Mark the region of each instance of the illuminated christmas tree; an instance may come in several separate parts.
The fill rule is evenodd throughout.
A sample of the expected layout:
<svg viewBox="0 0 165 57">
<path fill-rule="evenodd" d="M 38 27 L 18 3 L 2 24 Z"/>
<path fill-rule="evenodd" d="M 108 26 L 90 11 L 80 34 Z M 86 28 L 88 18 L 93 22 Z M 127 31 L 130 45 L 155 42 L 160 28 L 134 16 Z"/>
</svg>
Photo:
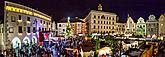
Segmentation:
<svg viewBox="0 0 165 57">
<path fill-rule="evenodd" d="M 66 37 L 70 37 L 72 35 L 70 22 L 70 17 L 68 17 L 67 25 L 66 26 L 65 35 Z"/>
</svg>

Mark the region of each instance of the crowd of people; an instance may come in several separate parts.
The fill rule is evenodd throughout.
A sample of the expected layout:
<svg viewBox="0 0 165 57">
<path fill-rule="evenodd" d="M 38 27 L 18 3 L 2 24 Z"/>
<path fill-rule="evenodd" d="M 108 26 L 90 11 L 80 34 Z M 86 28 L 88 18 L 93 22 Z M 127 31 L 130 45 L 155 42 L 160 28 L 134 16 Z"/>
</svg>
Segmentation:
<svg viewBox="0 0 165 57">
<path fill-rule="evenodd" d="M 20 49 L 20 47 L 19 47 L 5 50 L 3 54 L 1 54 L 7 57 L 74 57 L 72 56 L 77 57 L 81 57 L 83 56 L 82 51 L 83 53 L 82 48 L 81 46 L 84 41 L 80 39 L 72 38 L 68 38 L 70 39 L 60 39 L 53 41 L 53 40 L 49 42 L 50 43 L 43 46 L 39 46 L 38 44 L 28 45 L 30 44 L 22 44 Z"/>
</svg>

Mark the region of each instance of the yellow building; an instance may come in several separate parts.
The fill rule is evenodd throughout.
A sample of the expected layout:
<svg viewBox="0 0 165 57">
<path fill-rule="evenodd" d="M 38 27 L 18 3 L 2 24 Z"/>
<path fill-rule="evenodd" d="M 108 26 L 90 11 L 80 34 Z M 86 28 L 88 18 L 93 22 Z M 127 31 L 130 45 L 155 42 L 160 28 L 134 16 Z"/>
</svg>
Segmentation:
<svg viewBox="0 0 165 57">
<path fill-rule="evenodd" d="M 125 31 L 125 27 L 126 23 L 117 23 L 117 33 L 115 34 L 122 35 L 123 35 Z"/>
<path fill-rule="evenodd" d="M 165 14 L 162 14 L 159 19 L 159 34 L 160 36 L 164 36 L 165 38 Z"/>
<path fill-rule="evenodd" d="M 99 33 L 107 34 L 111 34 L 111 35 L 116 33 L 116 28 L 117 30 L 116 25 L 116 16 L 118 16 L 114 13 L 102 11 L 102 7 L 101 4 L 99 4 L 98 9 L 99 10 L 91 10 L 87 16 L 85 17 L 84 21 L 86 22 L 87 28 L 88 32 L 87 30 L 88 34 L 94 33 L 98 33 L 101 34 Z"/>
<path fill-rule="evenodd" d="M 32 8 L 19 4 L 7 1 L 5 1 L 4 6 L 4 19 L 2 25 L 3 23 L 3 28 L 0 29 L 3 31 L 3 36 L 0 36 L 0 38 L 2 37 L 5 44 L 5 45 L 9 45 L 6 43 L 11 42 L 9 43 L 10 45 L 8 46 L 14 45 L 11 47 L 15 48 L 17 46 L 21 47 L 21 44 L 24 43 L 24 44 L 27 43 L 31 44 L 31 42 L 33 43 L 37 43 L 37 39 L 39 36 L 40 35 L 36 32 L 49 31 L 53 30 L 52 29 L 52 25 L 51 18 L 53 17 L 48 16 L 48 15 L 41 12 Z M 31 39 L 33 40 L 30 40 Z"/>
</svg>

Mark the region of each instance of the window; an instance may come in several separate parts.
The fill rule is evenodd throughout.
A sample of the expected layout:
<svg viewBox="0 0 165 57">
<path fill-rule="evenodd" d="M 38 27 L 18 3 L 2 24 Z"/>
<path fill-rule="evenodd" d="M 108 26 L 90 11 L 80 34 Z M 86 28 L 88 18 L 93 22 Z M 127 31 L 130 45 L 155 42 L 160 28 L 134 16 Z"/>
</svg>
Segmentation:
<svg viewBox="0 0 165 57">
<path fill-rule="evenodd" d="M 104 28 L 105 30 L 105 25 Z"/>
<path fill-rule="evenodd" d="M 30 27 L 27 27 L 27 32 L 30 33 Z"/>
<path fill-rule="evenodd" d="M 61 24 L 59 24 L 59 27 L 61 27 Z"/>
<path fill-rule="evenodd" d="M 9 27 L 9 33 L 13 33 L 14 31 L 13 27 Z"/>
<path fill-rule="evenodd" d="M 111 19 L 114 20 L 114 18 Z"/>
<path fill-rule="evenodd" d="M 30 17 L 27 17 L 27 21 L 30 21 Z"/>
<path fill-rule="evenodd" d="M 102 20 L 101 23 L 102 25 Z"/>
<path fill-rule="evenodd" d="M 49 30 L 50 32 L 50 27 Z"/>
<path fill-rule="evenodd" d="M 107 28 L 108 30 L 108 25 Z"/>
<path fill-rule="evenodd" d="M 65 29 L 62 30 L 65 31 Z"/>
<path fill-rule="evenodd" d="M 109 26 L 109 29 L 111 29 L 111 26 Z"/>
<path fill-rule="evenodd" d="M 96 23 L 96 20 L 94 20 L 94 23 Z"/>
<path fill-rule="evenodd" d="M 104 14 L 103 16 L 101 16 L 102 19 L 106 19 L 105 18 Z"/>
<path fill-rule="evenodd" d="M 15 22 L 15 18 L 16 19 L 14 16 L 11 16 L 11 22 Z"/>
<path fill-rule="evenodd" d="M 105 20 L 104 23 L 105 25 Z"/>
<path fill-rule="evenodd" d="M 102 25 L 101 28 L 102 30 Z"/>
<path fill-rule="evenodd" d="M 39 31 L 41 31 L 41 27 L 39 27 Z"/>
<path fill-rule="evenodd" d="M 42 28 L 42 31 L 44 31 L 44 28 Z"/>
<path fill-rule="evenodd" d="M 111 22 L 108 23 L 111 24 Z"/>
<path fill-rule="evenodd" d="M 42 20 L 40 20 L 40 23 L 42 23 Z"/>
<path fill-rule="evenodd" d="M 108 25 L 108 20 L 107 23 Z"/>
<path fill-rule="evenodd" d="M 99 20 L 98 23 L 99 25 Z"/>
<path fill-rule="evenodd" d="M 46 27 L 45 30 L 46 32 Z"/>
<path fill-rule="evenodd" d="M 114 26 L 111 28 L 114 29 Z"/>
<path fill-rule="evenodd" d="M 35 27 L 33 27 L 33 33 L 37 32 L 36 31 Z"/>
<path fill-rule="evenodd" d="M 112 25 L 114 25 L 114 22 L 112 22 Z"/>
<path fill-rule="evenodd" d="M 22 26 L 19 26 L 18 28 L 18 32 L 21 33 L 22 33 Z"/>
<path fill-rule="evenodd" d="M 95 14 L 94 16 L 94 20 L 96 18 Z"/>
<path fill-rule="evenodd" d="M 108 20 L 108 17 L 107 18 Z"/>
<path fill-rule="evenodd" d="M 45 25 L 45 20 L 44 23 Z"/>
<path fill-rule="evenodd" d="M 98 16 L 98 19 L 100 19 L 100 16 Z"/>
<path fill-rule="evenodd" d="M 26 27 L 24 27 L 24 31 L 26 31 Z"/>
<path fill-rule="evenodd" d="M 109 20 L 111 20 L 111 17 L 109 17 Z"/>
<path fill-rule="evenodd" d="M 80 24 L 77 25 L 80 26 Z"/>
<path fill-rule="evenodd" d="M 95 26 L 94 24 L 94 28 L 95 30 Z"/>
<path fill-rule="evenodd" d="M 22 19 L 20 14 L 19 16 L 19 20 L 21 20 Z"/>
<path fill-rule="evenodd" d="M 99 30 L 99 25 L 98 28 Z"/>
</svg>

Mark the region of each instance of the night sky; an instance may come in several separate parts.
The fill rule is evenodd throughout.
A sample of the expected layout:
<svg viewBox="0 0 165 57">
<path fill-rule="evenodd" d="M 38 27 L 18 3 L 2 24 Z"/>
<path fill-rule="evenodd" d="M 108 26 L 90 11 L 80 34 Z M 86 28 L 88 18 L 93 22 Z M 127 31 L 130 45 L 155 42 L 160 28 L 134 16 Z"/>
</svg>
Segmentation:
<svg viewBox="0 0 165 57">
<path fill-rule="evenodd" d="M 101 3 L 103 7 L 103 11 L 113 12 L 116 13 L 121 20 L 126 20 L 128 14 L 130 14 L 130 15 L 133 19 L 137 19 L 141 16 L 146 19 L 148 19 L 148 17 L 150 14 L 154 14 L 158 19 L 160 15 L 161 14 L 165 13 L 165 0 L 7 0 L 9 1 L 25 5 L 26 6 L 36 9 L 49 15 L 53 17 L 53 19 L 57 21 L 62 18 L 65 17 L 69 17 L 67 16 L 73 17 L 77 17 L 75 16 L 81 17 L 85 17 L 90 11 L 91 10 L 97 10 L 97 7 L 98 3 Z"/>
</svg>

